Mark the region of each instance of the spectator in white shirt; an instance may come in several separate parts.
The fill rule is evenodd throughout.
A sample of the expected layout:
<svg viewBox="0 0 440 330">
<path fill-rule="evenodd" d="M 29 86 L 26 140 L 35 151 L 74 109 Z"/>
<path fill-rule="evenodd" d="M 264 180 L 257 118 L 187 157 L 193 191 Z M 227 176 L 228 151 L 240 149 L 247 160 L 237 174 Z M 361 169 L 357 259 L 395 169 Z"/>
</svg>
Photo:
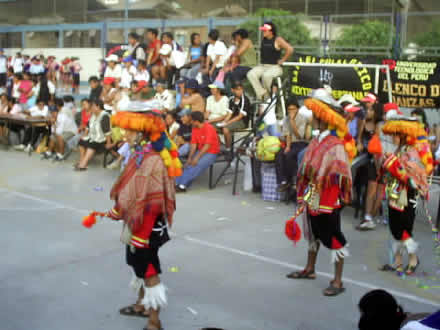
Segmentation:
<svg viewBox="0 0 440 330">
<path fill-rule="evenodd" d="M 139 81 L 144 81 L 149 82 L 150 80 L 150 75 L 147 69 L 147 65 L 145 61 L 144 60 L 140 60 L 138 61 L 137 72 L 134 79 L 134 80 Z"/>
<path fill-rule="evenodd" d="M 120 65 L 118 64 L 119 60 L 118 56 L 114 54 L 112 54 L 106 58 L 107 65 L 106 69 L 104 73 L 104 78 L 115 78 L 115 83 L 116 87 L 118 87 L 121 80 L 122 73 L 122 69 Z"/>
<path fill-rule="evenodd" d="M 74 137 L 78 130 L 77 126 L 73 119 L 61 112 L 56 108 L 50 113 L 51 133 L 49 144 L 48 151 L 43 154 L 43 159 L 48 159 L 52 158 L 56 161 L 61 161 L 65 159 L 65 146 L 68 140 Z"/>
<path fill-rule="evenodd" d="M 229 108 L 229 100 L 226 96 L 222 95 L 222 91 L 224 87 L 223 83 L 217 81 L 207 87 L 211 88 L 210 89 L 212 95 L 207 98 L 206 111 L 206 117 L 211 124 L 223 122 L 231 112 Z"/>
<path fill-rule="evenodd" d="M 120 87 L 129 89 L 132 82 L 137 74 L 137 70 L 135 66 L 133 64 L 133 58 L 130 56 L 123 58 L 122 63 L 124 64 L 124 68 L 122 70 Z"/>
<path fill-rule="evenodd" d="M 7 58 L 4 54 L 4 49 L 2 48 L 0 48 L 0 87 L 4 88 L 6 86 L 7 74 L 6 76 L 7 70 L 7 62 L 8 62 Z"/>
<path fill-rule="evenodd" d="M 12 66 L 14 70 L 14 73 L 18 74 L 23 72 L 24 60 L 21 54 L 21 53 L 18 52 L 14 58 L 12 62 Z"/>
<path fill-rule="evenodd" d="M 215 29 L 209 32 L 208 36 L 209 40 L 209 44 L 207 48 L 207 53 L 206 51 L 207 56 L 203 72 L 210 82 L 214 80 L 217 75 L 219 71 L 224 65 L 227 59 L 227 48 L 224 42 L 219 39 L 219 31 Z"/>
<path fill-rule="evenodd" d="M 170 111 L 174 109 L 175 107 L 175 100 L 174 96 L 166 87 L 167 84 L 163 81 L 158 81 L 155 88 L 156 92 L 154 99 L 159 100 L 160 104 L 160 110 L 165 113 Z"/>
<path fill-rule="evenodd" d="M 25 152 L 29 152 L 33 151 L 33 149 L 40 135 L 47 135 L 48 131 L 47 127 L 36 127 L 33 129 L 30 127 L 25 128 L 23 142 L 15 147 L 16 150 L 24 150 Z M 38 100 L 36 105 L 27 110 L 21 111 L 26 115 L 31 118 L 38 118 L 43 119 L 48 118 L 49 111 L 48 108 L 42 100 Z"/>
</svg>

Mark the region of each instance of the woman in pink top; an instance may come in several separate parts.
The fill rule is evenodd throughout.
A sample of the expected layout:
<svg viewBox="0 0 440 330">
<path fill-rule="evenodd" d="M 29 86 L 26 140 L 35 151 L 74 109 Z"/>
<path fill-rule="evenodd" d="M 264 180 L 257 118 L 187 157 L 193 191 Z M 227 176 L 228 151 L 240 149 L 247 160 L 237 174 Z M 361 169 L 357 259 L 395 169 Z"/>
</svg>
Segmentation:
<svg viewBox="0 0 440 330">
<path fill-rule="evenodd" d="M 19 102 L 23 107 L 27 105 L 26 104 L 28 100 L 29 95 L 31 92 L 33 87 L 32 82 L 28 73 L 24 73 L 23 76 L 23 80 L 21 80 L 19 87 L 20 96 L 19 97 Z"/>
</svg>

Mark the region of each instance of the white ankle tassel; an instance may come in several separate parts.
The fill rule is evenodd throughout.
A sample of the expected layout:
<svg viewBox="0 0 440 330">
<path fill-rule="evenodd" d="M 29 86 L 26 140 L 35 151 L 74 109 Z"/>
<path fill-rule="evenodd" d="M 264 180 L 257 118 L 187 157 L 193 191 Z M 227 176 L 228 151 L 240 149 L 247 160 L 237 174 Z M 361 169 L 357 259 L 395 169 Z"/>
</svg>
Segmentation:
<svg viewBox="0 0 440 330">
<path fill-rule="evenodd" d="M 138 293 L 142 286 L 143 286 L 144 282 L 144 280 L 133 275 L 133 277 L 130 283 L 130 288 L 136 293 Z"/>
<path fill-rule="evenodd" d="M 418 249 L 418 245 L 413 238 L 409 238 L 403 242 L 403 244 L 406 248 L 408 252 L 408 253 L 412 254 L 416 253 L 417 249 Z"/>
<path fill-rule="evenodd" d="M 166 291 L 167 290 L 165 286 L 161 283 L 153 287 L 148 287 L 144 285 L 144 290 L 145 294 L 142 303 L 146 309 L 153 308 L 151 309 L 157 310 L 162 307 L 166 306 L 167 302 Z"/>
<path fill-rule="evenodd" d="M 335 263 L 345 258 L 350 256 L 350 254 L 347 248 L 349 246 L 347 245 L 342 248 L 337 250 L 332 250 L 331 253 L 331 263 Z"/>
</svg>

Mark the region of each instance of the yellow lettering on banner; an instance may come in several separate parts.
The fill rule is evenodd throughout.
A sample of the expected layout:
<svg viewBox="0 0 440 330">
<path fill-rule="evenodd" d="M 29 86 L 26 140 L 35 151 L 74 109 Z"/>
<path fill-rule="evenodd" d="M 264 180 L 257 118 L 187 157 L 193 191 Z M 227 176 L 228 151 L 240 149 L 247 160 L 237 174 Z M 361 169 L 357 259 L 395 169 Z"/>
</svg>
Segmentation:
<svg viewBox="0 0 440 330">
<path fill-rule="evenodd" d="M 435 100 L 431 98 L 426 98 L 426 99 L 414 97 L 407 97 L 393 96 L 393 100 L 399 107 L 416 108 L 431 108 L 435 107 Z"/>
<path fill-rule="evenodd" d="M 430 95 L 432 97 L 439 97 L 440 95 L 440 85 L 431 85 L 430 88 L 431 88 Z"/>
</svg>

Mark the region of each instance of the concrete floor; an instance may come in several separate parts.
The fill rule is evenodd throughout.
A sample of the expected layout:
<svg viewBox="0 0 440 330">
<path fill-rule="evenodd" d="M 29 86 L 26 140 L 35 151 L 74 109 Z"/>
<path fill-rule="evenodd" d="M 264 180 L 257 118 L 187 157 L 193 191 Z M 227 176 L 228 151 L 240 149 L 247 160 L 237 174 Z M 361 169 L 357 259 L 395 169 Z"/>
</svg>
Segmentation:
<svg viewBox="0 0 440 330">
<path fill-rule="evenodd" d="M 284 222 L 293 211 L 293 205 L 263 202 L 258 195 L 241 192 L 236 196 L 231 196 L 231 186 L 223 183 L 213 191 L 207 190 L 207 174 L 199 179 L 188 193 L 178 195 L 173 239 L 160 250 L 164 282 L 169 288 L 169 305 L 161 315 L 165 329 L 196 329 L 211 327 L 231 330 L 272 329 L 355 329 L 359 314 L 356 306 L 361 296 L 373 288 L 381 287 L 392 291 L 406 310 L 414 312 L 433 312 L 440 306 L 440 289 L 431 287 L 440 285 L 440 268 L 434 255 L 428 226 L 419 220 L 415 231 L 421 246 L 422 265 L 416 277 L 403 279 L 376 271 L 378 266 L 388 261 L 389 233 L 383 224 L 374 232 L 361 233 L 354 230 L 355 221 L 349 208 L 343 212 L 344 230 L 349 241 L 352 257 L 347 259 L 344 280 L 347 290 L 343 295 L 333 298 L 324 298 L 321 292 L 328 284 L 332 271 L 328 251 L 322 250 L 318 262 L 319 275 L 317 281 L 297 281 L 285 279 L 285 274 L 303 265 L 306 258 L 306 244 L 303 240 L 295 248 L 284 236 Z M 127 288 L 132 274 L 124 261 L 124 248 L 119 241 L 121 225 L 107 221 L 99 222 L 92 230 L 81 227 L 81 218 L 92 210 L 106 211 L 111 205 L 108 194 L 118 173 L 100 168 L 101 159 L 96 160 L 87 172 L 72 172 L 72 160 L 59 164 L 40 160 L 38 156 L 0 149 L 0 220 L 3 236 L 0 242 L 0 321 L 2 330 L 19 330 L 24 329 L 49 330 L 142 329 L 145 320 L 120 316 L 117 309 L 134 301 L 134 294 Z"/>
</svg>

